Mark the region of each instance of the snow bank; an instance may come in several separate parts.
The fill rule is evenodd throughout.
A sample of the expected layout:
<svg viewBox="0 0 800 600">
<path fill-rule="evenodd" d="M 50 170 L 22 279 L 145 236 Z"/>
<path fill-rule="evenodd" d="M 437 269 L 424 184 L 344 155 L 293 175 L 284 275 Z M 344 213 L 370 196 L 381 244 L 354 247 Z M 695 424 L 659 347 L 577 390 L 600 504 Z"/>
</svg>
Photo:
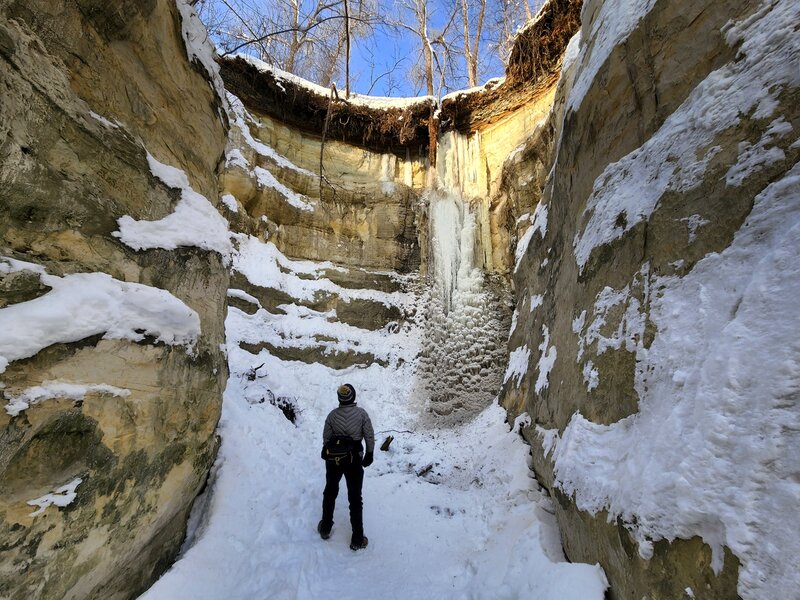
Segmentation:
<svg viewBox="0 0 800 600">
<path fill-rule="evenodd" d="M 687 192 L 702 183 L 707 164 L 721 149 L 713 143 L 719 133 L 738 124 L 743 114 L 762 119 L 772 116 L 777 106 L 777 98 L 786 86 L 800 87 L 800 71 L 797 67 L 800 49 L 794 26 L 800 19 L 800 4 L 792 0 L 765 3 L 755 16 L 729 27 L 726 33 L 727 42 L 732 45 L 741 42 L 736 60 L 709 74 L 645 144 L 606 168 L 596 180 L 584 214 L 587 223 L 574 239 L 575 257 L 582 271 L 593 249 L 619 238 L 638 223 L 649 218 L 666 191 Z M 603 2 L 593 30 L 602 25 L 603 37 L 598 38 L 592 48 L 592 69 L 584 67 L 578 74 L 569 99 L 570 106 L 579 100 L 594 77 L 595 54 L 610 40 L 618 44 L 617 30 L 627 32 L 649 8 L 654 0 L 638 0 L 636 12 L 619 11 L 620 1 Z M 746 150 L 728 176 L 728 185 L 739 185 L 745 178 L 781 156 L 768 146 L 790 131 L 777 119 L 766 133 L 767 139 Z M 595 39 L 594 33 L 584 39 Z M 625 217 L 620 225 L 620 214 Z"/>
<path fill-rule="evenodd" d="M 138 221 L 126 215 L 118 219 L 119 230 L 111 234 L 135 250 L 158 248 L 173 250 L 180 246 L 193 246 L 220 253 L 225 263 L 229 263 L 232 250 L 228 223 L 205 197 L 192 189 L 184 171 L 157 161 L 148 151 L 147 158 L 152 174 L 169 187 L 181 191 L 181 197 L 173 213 L 157 221 Z"/>
<path fill-rule="evenodd" d="M 651 277 L 651 314 L 658 332 L 650 348 L 637 347 L 636 389 L 640 398 L 640 413 L 610 425 L 594 424 L 576 412 L 555 448 L 554 461 L 557 486 L 575 497 L 578 508 L 594 513 L 607 509 L 611 520 L 621 517 L 639 541 L 641 556 L 650 557 L 653 540 L 700 536 L 712 547 L 714 571 L 721 570 L 725 545 L 741 560 L 738 591 L 744 599 L 783 598 L 787 590 L 800 590 L 800 576 L 793 559 L 800 554 L 800 531 L 795 517 L 800 495 L 796 474 L 800 469 L 800 419 L 794 400 L 800 390 L 800 311 L 796 310 L 800 287 L 800 165 L 796 165 L 784 178 L 768 186 L 757 196 L 751 213 L 726 250 L 706 256 L 684 277 Z"/>
<path fill-rule="evenodd" d="M 422 334 L 414 324 L 382 332 L 361 330 L 335 321 L 335 311 L 317 312 L 293 304 L 280 306 L 286 316 L 269 315 L 264 309 L 251 316 L 232 308 L 227 314 L 226 335 L 230 372 L 219 428 L 222 442 L 213 481 L 192 514 L 190 540 L 173 566 L 142 598 L 149 600 L 185 597 L 210 600 L 290 597 L 299 599 L 372 597 L 409 599 L 516 598 L 602 600 L 607 583 L 600 567 L 565 563 L 549 504 L 530 473 L 527 448 L 519 434 L 520 418 L 509 432 L 503 409 L 494 403 L 473 421 L 453 429 L 426 429 L 421 423 L 425 406 L 416 392 L 416 372 Z M 371 416 L 378 446 L 389 433 L 395 437 L 388 452 L 376 452 L 375 463 L 364 472 L 364 524 L 370 547 L 356 554 L 349 550 L 350 529 L 344 485 L 337 501 L 332 539 L 322 542 L 317 533 L 325 466 L 319 458 L 323 420 L 336 403 L 336 388 L 347 381 L 357 389 L 357 401 Z M 255 284 L 289 292 L 296 298 L 306 298 L 320 290 L 399 302 L 406 296 L 336 287 L 319 276 L 333 264 L 287 260 L 273 245 L 242 235 L 234 264 Z M 239 341 L 278 338 L 301 343 L 340 344 L 344 347 L 390 353 L 390 368 L 374 364 L 335 370 L 316 363 L 282 361 L 263 349 L 257 356 L 242 350 Z M 293 402 L 299 416 L 293 424 L 281 412 L 276 399 Z M 255 301 L 237 290 L 230 295 Z"/>
<path fill-rule="evenodd" d="M 53 289 L 38 298 L 0 309 L 0 374 L 5 370 L 9 362 L 34 355 L 51 344 L 75 342 L 102 333 L 106 339 L 125 339 L 139 342 L 150 336 L 168 345 L 183 345 L 190 351 L 200 334 L 200 320 L 197 313 L 167 291 L 140 284 L 119 281 L 104 273 L 79 273 L 60 277 L 47 274 L 41 266 L 0 256 L 0 274 L 28 270 L 38 274 L 42 283 Z"/>
<path fill-rule="evenodd" d="M 330 97 L 331 89 L 311 82 L 291 73 L 287 72 L 247 54 L 237 53 L 235 56 L 244 60 L 262 72 L 269 73 L 279 82 L 288 82 L 292 85 L 302 88 L 323 97 Z M 384 97 L 364 95 L 351 92 L 350 98 L 345 100 L 351 104 L 377 109 L 402 109 L 419 104 L 435 102 L 433 96 L 405 97 Z M 344 91 L 339 91 L 340 100 L 345 101 Z"/>
<path fill-rule="evenodd" d="M 125 397 L 130 396 L 130 390 L 105 384 L 79 384 L 56 381 L 44 381 L 41 385 L 30 387 L 17 394 L 6 394 L 9 401 L 5 408 L 6 412 L 13 417 L 32 406 L 47 400 L 57 398 L 65 398 L 75 400 L 81 400 L 89 393 L 94 393 Z"/>
</svg>

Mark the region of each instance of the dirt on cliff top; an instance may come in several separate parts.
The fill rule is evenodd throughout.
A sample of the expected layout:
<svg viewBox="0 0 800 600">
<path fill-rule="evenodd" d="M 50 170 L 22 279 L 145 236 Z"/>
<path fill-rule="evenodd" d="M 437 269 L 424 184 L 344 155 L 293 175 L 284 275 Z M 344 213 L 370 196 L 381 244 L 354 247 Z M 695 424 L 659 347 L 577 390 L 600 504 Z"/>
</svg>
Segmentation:
<svg viewBox="0 0 800 600">
<path fill-rule="evenodd" d="M 432 98 L 423 98 L 418 102 L 397 106 L 377 107 L 346 101 L 343 93 L 335 93 L 333 97 L 321 94 L 312 87 L 298 84 L 291 80 L 280 78 L 273 70 L 261 69 L 241 57 L 220 59 L 221 73 L 227 89 L 240 98 L 249 110 L 279 119 L 285 124 L 321 136 L 327 122 L 326 138 L 356 145 L 380 152 L 392 151 L 405 154 L 406 148 L 413 153 L 424 154 L 428 146 L 428 125 L 436 105 Z"/>
<path fill-rule="evenodd" d="M 416 155 L 426 155 L 430 146 L 431 130 L 441 132 L 455 130 L 464 133 L 475 131 L 526 104 L 554 85 L 558 78 L 563 54 L 570 39 L 580 27 L 581 0 L 549 0 L 529 23 L 517 34 L 511 51 L 504 79 L 473 90 L 453 93 L 445 97 L 437 114 L 438 105 L 433 98 L 420 98 L 420 102 L 377 105 L 347 101 L 342 94 L 323 94 L 318 86 L 300 84 L 295 77 L 281 77 L 277 70 L 259 67 L 243 57 L 226 57 L 219 59 L 223 79 L 228 90 L 240 98 L 249 110 L 268 115 L 300 130 L 320 136 L 325 129 L 326 139 L 345 142 L 380 152 L 389 151 L 403 155 L 408 151 Z M 438 122 L 430 123 L 435 116 Z"/>
</svg>

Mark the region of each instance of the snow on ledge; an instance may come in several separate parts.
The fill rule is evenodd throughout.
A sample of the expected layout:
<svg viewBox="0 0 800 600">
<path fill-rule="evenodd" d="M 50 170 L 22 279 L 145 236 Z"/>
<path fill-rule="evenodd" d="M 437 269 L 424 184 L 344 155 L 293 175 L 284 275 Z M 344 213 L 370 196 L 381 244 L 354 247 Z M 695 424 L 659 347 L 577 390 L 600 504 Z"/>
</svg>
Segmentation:
<svg viewBox="0 0 800 600">
<path fill-rule="evenodd" d="M 6 412 L 13 417 L 17 416 L 23 411 L 46 400 L 58 398 L 63 398 L 82 401 L 87 393 L 94 393 L 122 397 L 130 396 L 130 390 L 105 384 L 78 384 L 55 381 L 44 381 L 41 385 L 28 388 L 16 395 L 9 396 L 9 402 L 5 408 Z"/>
<path fill-rule="evenodd" d="M 112 121 L 95 112 L 90 110 L 88 113 L 91 117 L 100 123 L 105 127 L 111 129 L 117 129 L 121 127 L 121 124 L 116 120 Z"/>
<path fill-rule="evenodd" d="M 293 191 L 282 183 L 268 170 L 262 167 L 256 166 L 252 172 L 260 186 L 270 188 L 275 190 L 285 199 L 287 203 L 296 208 L 303 211 L 314 211 L 314 205 L 308 197 Z"/>
<path fill-rule="evenodd" d="M 529 217 L 531 224 L 520 239 L 515 250 L 515 263 L 514 272 L 516 273 L 532 239 L 534 233 L 538 231 L 542 239 L 546 236 L 548 217 L 548 209 L 546 205 L 538 203 L 533 215 Z"/>
<path fill-rule="evenodd" d="M 755 119 L 775 118 L 761 141 L 753 146 L 743 145 L 736 163 L 726 175 L 727 185 L 739 185 L 749 176 L 782 157 L 784 153 L 770 144 L 789 133 L 787 126 L 776 112 L 778 97 L 782 90 L 800 85 L 794 26 L 800 19 L 800 5 L 794 0 L 766 2 L 756 14 L 738 23 L 730 23 L 722 30 L 730 46 L 741 43 L 735 60 L 708 74 L 644 144 L 605 168 L 595 181 L 583 215 L 584 226 L 575 236 L 573 243 L 576 262 L 583 272 L 594 249 L 618 239 L 640 222 L 649 220 L 664 194 L 671 190 L 682 194 L 702 184 L 708 164 L 722 149 L 714 144 L 719 133 L 737 126 L 743 114 Z M 597 21 L 598 25 L 605 19 L 635 27 L 640 10 L 620 11 L 618 0 L 603 3 Z M 585 78 L 591 70 L 584 69 L 578 76 L 568 101 L 568 107 L 574 106 L 577 98 L 588 89 L 595 77 Z M 594 43 L 593 53 L 603 41 L 588 35 L 582 41 Z M 636 0 L 644 10 L 653 0 Z"/>
<path fill-rule="evenodd" d="M 523 345 L 510 353 L 507 369 L 504 376 L 503 385 L 510 380 L 516 380 L 515 386 L 518 387 L 522 379 L 527 372 L 531 353 L 527 345 Z"/>
<path fill-rule="evenodd" d="M 230 107 L 229 119 L 240 131 L 245 143 L 259 155 L 272 160 L 279 167 L 287 168 L 309 177 L 318 177 L 315 173 L 296 165 L 269 146 L 254 138 L 249 129 L 248 122 L 257 123 L 244 106 L 239 98 L 229 92 L 227 95 Z M 229 164 L 233 164 L 247 170 L 249 169 L 249 164 L 238 148 L 231 148 L 226 156 Z"/>
<path fill-rule="evenodd" d="M 220 200 L 230 211 L 234 213 L 238 213 L 238 203 L 235 197 L 231 194 L 226 194 L 221 196 Z"/>
<path fill-rule="evenodd" d="M 159 248 L 173 250 L 180 246 L 195 246 L 206 250 L 215 251 L 222 255 L 225 264 L 229 264 L 233 249 L 231 243 L 228 223 L 211 204 L 206 197 L 193 190 L 184 171 L 158 161 L 148 151 L 147 158 L 152 174 L 169 187 L 181 190 L 181 197 L 173 212 L 160 220 L 152 221 L 136 220 L 127 215 L 118 219 L 119 231 L 111 233 L 128 246 L 136 250 Z"/>
<path fill-rule="evenodd" d="M 542 342 L 538 348 L 541 353 L 537 366 L 538 376 L 535 385 L 535 390 L 537 394 L 542 392 L 549 384 L 549 375 L 555 363 L 557 356 L 557 350 L 555 345 L 549 347 L 550 337 L 549 329 L 546 325 L 542 325 Z"/>
<path fill-rule="evenodd" d="M 53 492 L 27 502 L 31 506 L 38 506 L 38 508 L 28 516 L 37 516 L 46 510 L 49 506 L 53 505 L 64 508 L 73 502 L 77 495 L 77 487 L 83 482 L 82 478 L 76 478 L 67 484 L 58 488 Z"/>
<path fill-rule="evenodd" d="M 214 47 L 209 39 L 208 32 L 198 16 L 193 6 L 185 0 L 176 0 L 176 4 L 181 16 L 182 34 L 189 59 L 198 61 L 207 72 L 210 85 L 217 95 L 223 107 L 227 110 L 227 102 L 224 85 L 219 68 L 214 58 L 216 53 Z"/>
<path fill-rule="evenodd" d="M 330 97 L 331 89 L 322 86 L 285 71 L 252 56 L 242 53 L 236 53 L 235 57 L 244 60 L 262 72 L 271 74 L 279 84 L 283 81 L 297 87 L 303 88 L 317 95 L 324 97 Z M 376 109 L 402 109 L 419 104 L 435 102 L 433 96 L 405 97 L 386 97 L 363 95 L 351 92 L 350 98 L 345 99 L 343 91 L 339 91 L 339 99 L 355 105 Z"/>
<path fill-rule="evenodd" d="M 237 233 L 239 250 L 234 256 L 233 269 L 245 276 L 251 284 L 283 291 L 296 300 L 313 300 L 317 294 L 335 294 L 345 303 L 355 299 L 373 300 L 388 306 L 404 306 L 409 300 L 408 292 L 384 292 L 377 290 L 341 287 L 322 275 L 325 270 L 347 271 L 329 261 L 319 262 L 289 259 L 271 242 L 263 242 L 252 236 Z"/>
<path fill-rule="evenodd" d="M 139 342 L 149 336 L 167 345 L 181 345 L 191 352 L 201 331 L 199 315 L 177 298 L 165 290 L 141 284 L 119 281 L 104 273 L 77 273 L 60 277 L 47 274 L 42 266 L 0 256 L 0 275 L 27 270 L 38 274 L 42 283 L 52 289 L 43 296 L 0 309 L 0 373 L 4 372 L 10 362 L 32 356 L 52 344 L 76 342 L 94 335 L 103 334 L 105 339 L 125 339 Z"/>
<path fill-rule="evenodd" d="M 456 90 L 447 94 L 441 98 L 441 104 L 443 104 L 447 101 L 476 94 L 484 93 L 496 89 L 505 83 L 506 77 L 504 76 L 489 79 L 482 85 L 460 90 Z"/>
<path fill-rule="evenodd" d="M 578 60 L 579 68 L 567 101 L 567 111 L 578 111 L 585 96 L 591 87 L 598 73 L 615 48 L 624 42 L 644 17 L 652 10 L 656 0 L 607 0 L 601 4 L 596 16 L 588 25 L 585 18 L 586 4 L 584 4 L 581 17 L 582 25 L 590 28 L 577 39 L 578 49 L 574 46 L 570 49 L 568 66 Z"/>
</svg>

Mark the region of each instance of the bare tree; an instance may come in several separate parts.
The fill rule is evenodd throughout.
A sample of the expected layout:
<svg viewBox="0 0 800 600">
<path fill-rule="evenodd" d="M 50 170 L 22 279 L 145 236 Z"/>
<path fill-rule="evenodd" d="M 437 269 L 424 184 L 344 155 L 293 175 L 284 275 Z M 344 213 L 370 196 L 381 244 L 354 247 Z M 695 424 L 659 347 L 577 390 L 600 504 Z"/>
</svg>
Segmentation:
<svg viewBox="0 0 800 600">
<path fill-rule="evenodd" d="M 496 0 L 495 4 L 491 9 L 491 22 L 488 33 L 489 43 L 492 49 L 503 62 L 507 61 L 517 31 L 528 21 L 532 18 L 545 0 Z"/>
<path fill-rule="evenodd" d="M 464 55 L 468 78 L 469 86 L 473 87 L 477 85 L 478 75 L 478 65 L 480 54 L 480 44 L 483 31 L 484 18 L 486 13 L 487 0 L 461 0 L 463 31 L 463 37 Z M 470 17 L 470 3 L 477 4 L 478 15 L 473 26 Z"/>
<path fill-rule="evenodd" d="M 327 86 L 342 70 L 347 71 L 349 48 L 353 38 L 368 36 L 377 22 L 377 0 L 271 0 L 267 2 L 256 0 L 197 0 L 198 12 L 224 55 L 245 51 L 282 69 Z"/>
<path fill-rule="evenodd" d="M 422 63 L 417 69 L 411 69 L 412 73 L 416 70 L 422 80 L 427 95 L 435 96 L 439 92 L 447 88 L 453 69 L 453 54 L 451 50 L 452 42 L 449 36 L 451 28 L 455 20 L 456 13 L 453 13 L 445 25 L 439 30 L 434 30 L 431 26 L 431 8 L 436 5 L 430 0 L 398 0 L 398 4 L 404 9 L 400 19 L 388 21 L 395 29 L 408 31 L 418 40 L 421 53 Z M 403 17 L 407 14 L 412 22 L 407 22 Z"/>
<path fill-rule="evenodd" d="M 371 92 L 377 84 L 387 93 L 407 89 L 410 82 L 419 91 L 434 96 L 467 86 L 476 86 L 492 71 L 500 74 L 516 32 L 544 0 L 197 0 L 197 9 L 223 55 L 244 51 L 278 67 L 328 87 L 339 77 L 344 76 L 343 97 L 348 97 L 355 82 L 362 90 Z M 408 53 L 408 45 L 400 40 L 410 34 L 419 48 L 418 59 Z M 350 52 L 359 57 L 355 70 L 351 73 Z M 387 47 L 394 47 L 397 53 L 386 52 Z"/>
</svg>

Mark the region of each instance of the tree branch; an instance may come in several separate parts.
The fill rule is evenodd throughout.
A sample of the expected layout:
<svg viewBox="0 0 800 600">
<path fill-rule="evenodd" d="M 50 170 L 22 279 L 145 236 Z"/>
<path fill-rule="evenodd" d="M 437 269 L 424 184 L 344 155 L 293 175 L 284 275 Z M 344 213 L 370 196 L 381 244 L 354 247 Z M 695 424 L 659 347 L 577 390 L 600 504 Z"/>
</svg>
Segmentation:
<svg viewBox="0 0 800 600">
<path fill-rule="evenodd" d="M 221 57 L 228 56 L 249 45 L 258 43 L 259 44 L 268 38 L 288 33 L 298 32 L 303 33 L 307 33 L 318 26 L 325 22 L 332 20 L 346 18 L 342 15 L 332 15 L 318 20 L 311 24 L 303 27 L 293 27 L 281 30 L 271 32 L 247 41 L 221 54 Z M 356 17 L 350 16 L 350 20 L 356 21 L 369 24 L 374 24 L 374 21 L 370 19 L 363 19 Z"/>
</svg>

